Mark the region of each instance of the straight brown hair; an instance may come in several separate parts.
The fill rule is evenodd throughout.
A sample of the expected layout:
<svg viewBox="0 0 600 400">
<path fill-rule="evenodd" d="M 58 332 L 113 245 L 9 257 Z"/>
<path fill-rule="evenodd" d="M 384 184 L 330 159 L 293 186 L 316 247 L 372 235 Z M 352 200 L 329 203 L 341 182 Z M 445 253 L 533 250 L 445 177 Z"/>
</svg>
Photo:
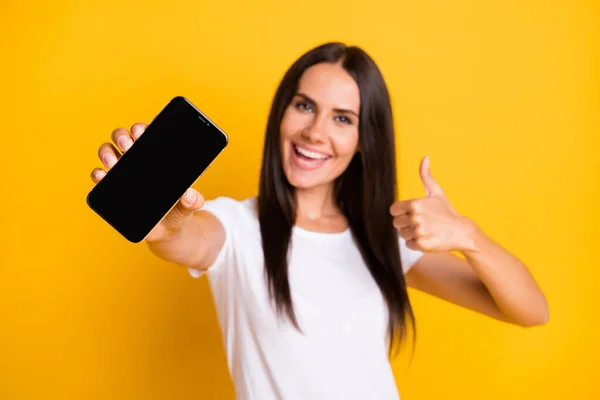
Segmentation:
<svg viewBox="0 0 600 400">
<path fill-rule="evenodd" d="M 396 171 L 395 138 L 390 97 L 383 76 L 371 57 L 358 47 L 335 42 L 321 45 L 309 51 L 296 60 L 285 74 L 274 96 L 267 124 L 258 196 L 258 210 L 266 274 L 271 298 L 275 303 L 277 312 L 286 315 L 300 331 L 294 311 L 288 278 L 288 254 L 292 229 L 296 219 L 296 206 L 294 198 L 294 189 L 287 180 L 283 170 L 281 150 L 280 127 L 284 113 L 296 92 L 303 73 L 310 67 L 319 63 L 339 63 L 356 81 L 360 90 L 359 152 L 354 157 L 345 171 L 335 182 L 335 193 L 337 204 L 347 219 L 354 239 L 371 274 L 386 301 L 389 314 L 389 355 L 396 343 L 405 337 L 408 316 L 412 324 L 414 338 L 416 334 L 414 314 L 408 296 L 401 263 L 398 234 L 393 225 L 389 209 L 396 199 Z"/>
</svg>

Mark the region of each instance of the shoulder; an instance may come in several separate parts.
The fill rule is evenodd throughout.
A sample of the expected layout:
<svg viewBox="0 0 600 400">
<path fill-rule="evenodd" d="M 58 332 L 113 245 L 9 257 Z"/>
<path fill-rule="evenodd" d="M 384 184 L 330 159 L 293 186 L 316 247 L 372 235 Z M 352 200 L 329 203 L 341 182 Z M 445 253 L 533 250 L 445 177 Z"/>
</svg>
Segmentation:
<svg viewBox="0 0 600 400">
<path fill-rule="evenodd" d="M 240 201 L 240 205 L 243 206 L 245 212 L 249 214 L 249 215 L 256 216 L 258 215 L 257 197 L 253 196 Z"/>
<path fill-rule="evenodd" d="M 251 197 L 240 200 L 234 198 L 229 196 L 218 196 L 218 197 L 205 201 L 203 209 L 214 208 L 220 208 L 241 211 L 245 210 L 249 211 L 253 208 L 256 203 L 256 197 Z"/>
<path fill-rule="evenodd" d="M 206 200 L 202 210 L 210 213 L 217 217 L 226 228 L 229 227 L 236 226 L 240 221 L 256 218 L 256 197 L 251 197 L 240 200 L 227 196 L 220 196 L 210 200 Z"/>
</svg>

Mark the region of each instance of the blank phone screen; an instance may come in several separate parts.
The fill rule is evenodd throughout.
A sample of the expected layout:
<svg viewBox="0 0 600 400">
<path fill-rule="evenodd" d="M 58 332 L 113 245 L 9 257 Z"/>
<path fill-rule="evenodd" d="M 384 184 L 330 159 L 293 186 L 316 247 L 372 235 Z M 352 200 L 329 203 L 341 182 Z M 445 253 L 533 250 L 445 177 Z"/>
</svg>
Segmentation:
<svg viewBox="0 0 600 400">
<path fill-rule="evenodd" d="M 119 160 L 100 182 L 92 189 L 87 198 L 88 205 L 107 222 L 127 239 L 132 242 L 140 242 L 169 211 L 186 191 L 210 165 L 226 146 L 228 141 L 226 134 L 183 97 L 176 97 L 158 114 L 141 136 Z"/>
</svg>

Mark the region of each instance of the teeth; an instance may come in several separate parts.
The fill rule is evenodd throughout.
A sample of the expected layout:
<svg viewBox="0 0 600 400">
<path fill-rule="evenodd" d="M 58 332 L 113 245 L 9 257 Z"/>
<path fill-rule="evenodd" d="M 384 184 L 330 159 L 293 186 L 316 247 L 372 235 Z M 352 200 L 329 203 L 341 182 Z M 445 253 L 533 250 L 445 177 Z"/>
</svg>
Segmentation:
<svg viewBox="0 0 600 400">
<path fill-rule="evenodd" d="M 297 151 L 304 156 L 312 159 L 323 160 L 328 158 L 328 156 L 323 154 L 307 150 L 298 146 L 294 146 Z"/>
</svg>

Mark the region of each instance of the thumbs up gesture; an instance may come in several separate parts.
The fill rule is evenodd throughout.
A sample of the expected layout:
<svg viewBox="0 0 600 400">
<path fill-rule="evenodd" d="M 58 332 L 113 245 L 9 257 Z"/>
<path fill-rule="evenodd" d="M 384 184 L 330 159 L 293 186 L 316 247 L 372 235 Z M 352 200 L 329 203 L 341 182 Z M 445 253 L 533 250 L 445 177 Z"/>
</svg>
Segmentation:
<svg viewBox="0 0 600 400">
<path fill-rule="evenodd" d="M 474 223 L 467 218 L 462 216 L 455 211 L 443 190 L 431 173 L 428 155 L 421 161 L 420 174 L 425 190 L 426 197 L 395 202 L 390 208 L 390 212 L 393 217 L 393 223 L 400 236 L 405 239 L 407 247 L 416 250 L 431 252 L 463 251 L 469 248 L 471 235 L 475 227 Z"/>
</svg>

